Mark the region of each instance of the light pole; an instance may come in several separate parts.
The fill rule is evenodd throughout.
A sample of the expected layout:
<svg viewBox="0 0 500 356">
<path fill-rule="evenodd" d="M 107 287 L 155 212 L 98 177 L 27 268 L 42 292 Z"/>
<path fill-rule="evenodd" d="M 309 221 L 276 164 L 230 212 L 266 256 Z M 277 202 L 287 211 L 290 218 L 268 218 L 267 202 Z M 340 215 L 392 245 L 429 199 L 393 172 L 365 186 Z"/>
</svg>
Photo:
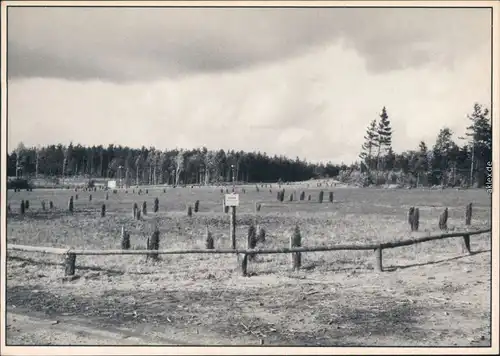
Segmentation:
<svg viewBox="0 0 500 356">
<path fill-rule="evenodd" d="M 118 168 L 119 177 L 119 181 L 120 187 L 121 188 L 123 187 L 122 180 L 122 171 L 121 171 L 124 167 L 120 165 Z"/>
<path fill-rule="evenodd" d="M 235 182 L 234 167 L 235 167 L 234 164 L 231 164 L 232 175 L 233 191 L 234 193 L 235 189 Z"/>
</svg>

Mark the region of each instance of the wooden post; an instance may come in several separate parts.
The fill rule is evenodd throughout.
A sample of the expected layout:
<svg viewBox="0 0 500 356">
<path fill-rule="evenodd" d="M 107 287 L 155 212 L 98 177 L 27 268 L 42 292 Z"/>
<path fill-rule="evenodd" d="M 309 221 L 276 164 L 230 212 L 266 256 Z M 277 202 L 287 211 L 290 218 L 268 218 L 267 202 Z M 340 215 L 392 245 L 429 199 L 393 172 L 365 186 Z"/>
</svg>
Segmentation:
<svg viewBox="0 0 500 356">
<path fill-rule="evenodd" d="M 252 224 L 251 224 L 248 229 L 247 240 L 247 248 L 249 249 L 253 249 L 256 247 L 257 241 L 257 235 L 255 226 Z M 254 259 L 255 255 L 256 254 L 250 254 L 249 257 L 250 260 Z"/>
<path fill-rule="evenodd" d="M 23 215 L 25 214 L 25 204 L 24 200 L 21 200 L 20 207 L 20 214 Z"/>
<path fill-rule="evenodd" d="M 380 247 L 378 248 L 377 248 L 375 252 L 376 252 L 376 266 L 375 266 L 377 271 L 381 272 L 383 271 L 382 256 L 382 248 Z"/>
<path fill-rule="evenodd" d="M 148 249 L 150 250 L 154 250 L 158 251 L 159 249 L 159 241 L 160 233 L 158 227 L 159 226 L 155 226 L 155 229 L 151 237 L 151 239 L 149 239 L 149 244 Z M 149 257 L 155 260 L 159 259 L 158 258 L 158 253 L 153 252 L 149 254 Z"/>
<path fill-rule="evenodd" d="M 122 226 L 121 237 L 121 248 L 125 250 L 131 249 L 130 248 L 130 234 L 126 231 L 124 226 Z"/>
<path fill-rule="evenodd" d="M 105 217 L 106 213 L 106 205 L 104 204 L 102 204 L 101 209 L 101 217 Z"/>
<path fill-rule="evenodd" d="M 298 225 L 296 225 L 293 233 L 290 237 L 290 248 L 299 247 L 301 247 L 301 237 L 300 230 Z M 299 252 L 293 252 L 291 253 L 291 257 L 292 269 L 295 270 L 299 270 L 301 266 L 301 253 Z"/>
<path fill-rule="evenodd" d="M 142 205 L 142 213 L 143 215 L 147 215 L 147 204 L 145 200 Z"/>
<path fill-rule="evenodd" d="M 206 249 L 214 249 L 214 241 L 211 233 L 208 226 L 206 226 L 206 243 L 205 245 Z"/>
<path fill-rule="evenodd" d="M 66 255 L 65 262 L 65 275 L 68 276 L 72 276 L 75 274 L 76 258 L 76 254 L 75 254 L 70 253 Z"/>
<path fill-rule="evenodd" d="M 409 209 L 408 216 L 408 222 L 410 226 L 411 231 L 414 231 L 414 215 L 415 209 L 414 207 L 410 207 Z"/>
<path fill-rule="evenodd" d="M 466 252 L 470 254 L 471 253 L 470 242 L 470 236 L 469 234 L 465 234 L 464 236 L 463 234 L 463 249 L 465 249 L 465 253 Z"/>
<path fill-rule="evenodd" d="M 439 222 L 438 226 L 440 230 L 447 230 L 448 209 L 449 208 L 445 208 L 445 209 L 442 214 L 441 214 L 439 218 Z"/>
<path fill-rule="evenodd" d="M 69 212 L 71 212 L 72 213 L 74 208 L 73 197 L 74 196 L 71 196 L 68 203 L 68 208 Z"/>
<path fill-rule="evenodd" d="M 236 208 L 235 206 L 231 206 L 230 225 L 230 233 L 231 243 L 232 249 L 236 250 Z M 247 257 L 245 254 L 245 261 Z"/>
<path fill-rule="evenodd" d="M 419 227 L 419 208 L 415 208 L 413 216 L 413 231 L 418 231 Z"/>
<path fill-rule="evenodd" d="M 469 226 L 471 225 L 472 213 L 472 203 L 469 203 L 466 207 L 465 225 Z"/>
<path fill-rule="evenodd" d="M 90 194 L 89 197 L 89 201 L 92 201 L 92 194 Z"/>
<path fill-rule="evenodd" d="M 247 270 L 248 260 L 248 256 L 247 254 L 243 254 L 243 257 L 241 261 L 241 273 L 243 277 L 247 276 Z"/>
</svg>

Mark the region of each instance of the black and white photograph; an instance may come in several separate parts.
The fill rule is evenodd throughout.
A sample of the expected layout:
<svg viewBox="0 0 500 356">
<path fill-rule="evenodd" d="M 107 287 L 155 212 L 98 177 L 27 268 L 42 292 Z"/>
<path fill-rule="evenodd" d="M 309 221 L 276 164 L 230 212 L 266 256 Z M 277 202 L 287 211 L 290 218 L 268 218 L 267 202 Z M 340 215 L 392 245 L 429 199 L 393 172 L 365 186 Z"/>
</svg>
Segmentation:
<svg viewBox="0 0 500 356">
<path fill-rule="evenodd" d="M 446 354 L 499 354 L 498 299 L 498 126 L 498 35 L 499 3 L 495 1 L 346 2 L 202 1 L 86 1 L 2 1 L 1 154 L 2 355 L 124 354 L 337 354 L 341 353 Z"/>
</svg>

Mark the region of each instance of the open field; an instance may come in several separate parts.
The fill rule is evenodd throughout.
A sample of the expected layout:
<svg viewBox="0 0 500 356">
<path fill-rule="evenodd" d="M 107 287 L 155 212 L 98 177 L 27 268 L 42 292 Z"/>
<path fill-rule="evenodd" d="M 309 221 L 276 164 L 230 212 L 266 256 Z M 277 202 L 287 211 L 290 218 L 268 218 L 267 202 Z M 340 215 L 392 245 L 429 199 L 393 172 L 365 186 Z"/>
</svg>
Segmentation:
<svg viewBox="0 0 500 356">
<path fill-rule="evenodd" d="M 291 272 L 289 254 L 259 255 L 248 266 L 249 277 L 242 277 L 237 270 L 237 258 L 233 255 L 182 255 L 162 256 L 159 262 L 145 262 L 145 256 L 77 256 L 77 280 L 64 282 L 61 256 L 9 251 L 7 270 L 7 302 L 9 311 L 38 318 L 42 315 L 60 322 L 46 327 L 60 328 L 67 324 L 66 333 L 84 320 L 96 329 L 120 328 L 123 337 L 108 337 L 98 342 L 95 337 L 73 337 L 56 331 L 42 337 L 38 329 L 23 330 L 22 317 L 10 316 L 6 339 L 9 344 L 51 343 L 56 344 L 124 343 L 134 329 L 137 343 L 236 344 L 304 345 L 359 346 L 449 346 L 488 345 L 490 341 L 490 306 L 491 234 L 471 236 L 472 255 L 463 254 L 459 237 L 383 251 L 385 272 L 374 271 L 375 257 L 373 251 L 342 251 L 303 253 L 301 271 Z M 305 185 L 285 186 L 285 202 L 276 201 L 277 185 L 256 191 L 255 186 L 238 187 L 240 202 L 237 212 L 237 248 L 245 248 L 248 225 L 254 220 L 267 231 L 265 248 L 287 247 L 294 224 L 299 224 L 303 246 L 383 242 L 438 233 L 438 218 L 445 206 L 449 208 L 448 229 L 459 231 L 465 230 L 464 212 L 467 203 L 473 202 L 472 228 L 489 228 L 491 221 L 491 200 L 487 192 L 480 190 L 401 190 L 391 189 L 323 188 L 326 194 L 322 205 L 317 202 L 319 189 L 312 182 L 308 189 Z M 149 188 L 142 187 L 143 193 L 119 191 L 105 200 L 106 191 L 78 192 L 74 214 L 69 214 L 66 209 L 71 190 L 42 190 L 9 192 L 8 201 L 12 210 L 8 217 L 7 241 L 14 244 L 92 249 L 120 249 L 120 232 L 122 225 L 130 232 L 132 249 L 143 249 L 155 223 L 160 227 L 160 249 L 204 248 L 205 226 L 209 225 L 217 248 L 229 248 L 229 215 L 223 213 L 221 188 Z M 420 232 L 409 233 L 407 211 L 412 205 L 420 208 Z M 147 201 L 148 213 L 141 222 L 132 218 L 132 204 Z M 20 199 L 29 199 L 30 207 L 24 217 L 19 216 Z M 200 199 L 200 211 L 189 218 L 185 210 Z M 42 211 L 40 200 L 53 201 L 54 211 Z M 159 197 L 159 213 L 151 213 L 154 197 Z M 254 214 L 254 204 L 257 200 L 263 204 L 260 213 Z M 106 203 L 107 216 L 100 218 L 100 205 Z M 306 201 L 296 201 L 302 189 L 306 190 Z M 328 190 L 334 191 L 334 203 L 328 203 Z M 296 193 L 294 202 L 287 202 L 291 192 Z"/>
</svg>

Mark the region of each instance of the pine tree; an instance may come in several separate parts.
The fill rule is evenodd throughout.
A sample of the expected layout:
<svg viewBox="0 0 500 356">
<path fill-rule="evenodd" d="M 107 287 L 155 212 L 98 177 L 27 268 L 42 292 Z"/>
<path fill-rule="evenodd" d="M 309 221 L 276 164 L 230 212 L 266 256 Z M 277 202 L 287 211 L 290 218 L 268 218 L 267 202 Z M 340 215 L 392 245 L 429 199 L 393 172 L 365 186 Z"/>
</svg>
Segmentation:
<svg viewBox="0 0 500 356">
<path fill-rule="evenodd" d="M 376 120 L 373 120 L 369 125 L 366 131 L 366 135 L 364 136 L 365 142 L 362 146 L 362 151 L 359 156 L 363 161 L 368 169 L 369 171 L 372 167 L 373 151 L 378 145 L 378 136 L 376 124 Z"/>
<path fill-rule="evenodd" d="M 391 125 L 387 111 L 385 106 L 384 106 L 380 115 L 380 120 L 378 124 L 377 133 L 378 137 L 377 144 L 377 170 L 381 169 L 380 168 L 380 159 L 382 155 L 384 157 L 392 146 L 392 130 Z"/>
<path fill-rule="evenodd" d="M 485 176 L 487 162 L 491 162 L 492 158 L 492 129 L 490 116 L 488 108 L 483 108 L 480 104 L 476 103 L 472 114 L 466 116 L 472 122 L 470 126 L 468 126 L 466 136 L 470 137 L 471 154 L 470 161 L 472 182 L 469 183 L 472 185 L 474 181 L 480 186 L 483 186 L 485 181 L 486 175 Z"/>
</svg>

